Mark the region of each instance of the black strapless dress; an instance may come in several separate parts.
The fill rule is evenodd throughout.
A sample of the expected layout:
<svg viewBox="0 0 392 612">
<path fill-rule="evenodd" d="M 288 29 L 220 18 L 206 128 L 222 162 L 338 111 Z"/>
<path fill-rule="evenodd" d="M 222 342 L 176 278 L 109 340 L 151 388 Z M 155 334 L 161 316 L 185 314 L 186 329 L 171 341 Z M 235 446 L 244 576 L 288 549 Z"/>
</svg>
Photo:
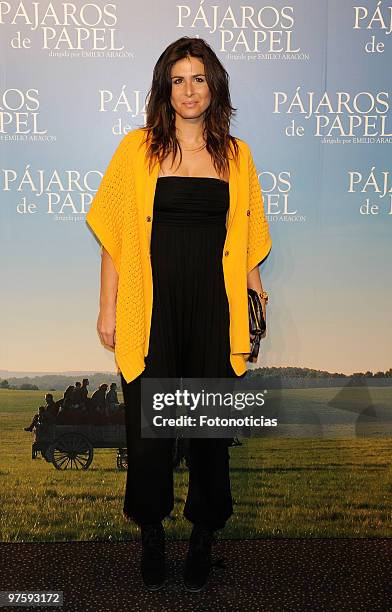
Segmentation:
<svg viewBox="0 0 392 612">
<path fill-rule="evenodd" d="M 157 179 L 153 211 L 153 220 L 150 249 L 153 279 L 153 304 L 148 354 L 145 358 L 146 367 L 140 376 L 128 384 L 121 374 L 125 405 L 128 460 L 128 469 L 123 511 L 125 517 L 139 524 L 162 521 L 174 508 L 172 438 L 141 438 L 140 431 L 141 378 L 146 377 L 237 377 L 230 363 L 229 307 L 225 288 L 222 261 L 226 230 L 226 214 L 229 209 L 229 184 L 223 180 L 204 177 L 165 176 Z M 189 442 L 190 459 L 188 492 L 183 514 L 192 523 L 204 523 L 214 530 L 223 528 L 233 512 L 230 482 L 228 446 L 233 439 L 191 438 Z"/>
</svg>

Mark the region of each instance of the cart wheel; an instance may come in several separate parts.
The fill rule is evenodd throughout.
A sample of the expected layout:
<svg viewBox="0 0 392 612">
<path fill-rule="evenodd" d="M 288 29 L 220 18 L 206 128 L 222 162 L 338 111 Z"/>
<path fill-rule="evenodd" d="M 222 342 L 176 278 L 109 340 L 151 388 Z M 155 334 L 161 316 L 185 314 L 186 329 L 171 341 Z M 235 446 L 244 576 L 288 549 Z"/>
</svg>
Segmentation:
<svg viewBox="0 0 392 612">
<path fill-rule="evenodd" d="M 87 437 L 79 433 L 70 432 L 63 435 L 50 445 L 47 454 L 51 461 L 58 470 L 73 469 L 71 468 L 86 470 L 91 464 L 93 457 L 93 446 Z"/>
<path fill-rule="evenodd" d="M 120 470 L 127 470 L 128 466 L 128 464 L 127 449 L 121 448 L 118 450 L 117 457 L 117 468 Z"/>
</svg>

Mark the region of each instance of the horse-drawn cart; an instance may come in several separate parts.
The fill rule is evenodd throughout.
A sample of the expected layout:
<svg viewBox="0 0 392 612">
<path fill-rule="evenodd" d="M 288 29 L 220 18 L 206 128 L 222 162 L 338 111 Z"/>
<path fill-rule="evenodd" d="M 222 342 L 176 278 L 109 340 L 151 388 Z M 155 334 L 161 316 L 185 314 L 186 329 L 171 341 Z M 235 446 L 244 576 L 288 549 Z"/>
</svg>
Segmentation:
<svg viewBox="0 0 392 612">
<path fill-rule="evenodd" d="M 52 463 L 58 470 L 75 469 L 87 470 L 92 462 L 95 448 L 117 448 L 116 464 L 118 469 L 127 469 L 126 437 L 125 425 L 117 424 L 96 425 L 92 424 L 46 424 L 38 427 L 34 431 L 34 439 L 32 447 L 32 459 L 36 458 L 39 452 L 46 461 Z"/>
<path fill-rule="evenodd" d="M 128 464 L 125 424 L 45 424 L 34 429 L 34 440 L 32 446 L 32 459 L 36 458 L 39 452 L 47 462 L 53 463 L 57 470 L 76 469 L 87 470 L 92 462 L 95 448 L 117 448 L 116 465 L 119 470 L 127 470 Z M 174 439 L 173 450 L 173 467 L 177 469 L 183 460 L 189 468 L 189 458 L 187 442 L 181 437 Z"/>
</svg>

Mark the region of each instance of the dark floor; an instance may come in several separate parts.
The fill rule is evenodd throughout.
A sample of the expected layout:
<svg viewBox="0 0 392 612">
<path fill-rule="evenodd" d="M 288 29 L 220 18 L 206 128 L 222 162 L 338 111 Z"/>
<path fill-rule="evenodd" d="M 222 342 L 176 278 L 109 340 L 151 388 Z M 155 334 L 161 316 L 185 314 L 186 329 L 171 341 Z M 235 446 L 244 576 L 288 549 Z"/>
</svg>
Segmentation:
<svg viewBox="0 0 392 612">
<path fill-rule="evenodd" d="M 120 543 L 94 542 L 0 544 L 1 579 L 0 590 L 62 590 L 64 598 L 62 610 L 71 612 L 132 611 L 139 612 L 171 611 L 229 612 L 272 611 L 336 611 L 371 612 L 392 610 L 392 588 L 391 565 L 392 539 L 290 539 L 222 540 L 218 538 L 214 545 L 214 559 L 224 558 L 225 568 L 213 567 L 210 582 L 203 593 L 189 594 L 183 588 L 181 574 L 187 541 L 167 541 L 167 556 L 169 580 L 164 590 L 153 593 L 144 590 L 139 573 L 140 543 L 134 540 Z M 27 609 L 19 606 L 0 609 L 17 610 Z M 39 606 L 37 610 L 52 609 Z"/>
</svg>

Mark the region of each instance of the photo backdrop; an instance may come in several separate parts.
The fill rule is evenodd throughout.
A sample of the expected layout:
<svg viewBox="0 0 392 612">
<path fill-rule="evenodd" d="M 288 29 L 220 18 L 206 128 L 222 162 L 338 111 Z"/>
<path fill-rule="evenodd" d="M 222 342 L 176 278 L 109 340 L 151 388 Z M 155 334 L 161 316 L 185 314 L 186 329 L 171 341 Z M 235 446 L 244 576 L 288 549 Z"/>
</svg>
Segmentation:
<svg viewBox="0 0 392 612">
<path fill-rule="evenodd" d="M 204 38 L 212 47 L 229 73 L 232 104 L 238 110 L 230 132 L 249 143 L 258 171 L 272 238 L 272 250 L 261 266 L 262 282 L 269 295 L 267 337 L 263 340 L 258 364 L 248 366 L 250 370 L 261 367 L 277 373 L 282 387 L 313 385 L 326 388 L 289 396 L 291 410 L 318 405 L 328 417 L 330 407 L 350 407 L 365 419 L 381 407 L 390 420 L 392 321 L 390 270 L 391 255 L 392 181 L 390 169 L 392 134 L 391 106 L 392 12 L 387 2 L 336 0 L 274 2 L 134 1 L 15 2 L 0 2 L 1 88 L 0 97 L 1 207 L 1 255 L 3 264 L 3 289 L 0 310 L 2 329 L 0 365 L 2 425 L 7 429 L 7 446 L 0 472 L 7 495 L 3 539 L 34 538 L 85 538 L 112 533 L 110 526 L 102 532 L 100 520 L 70 518 L 79 506 L 73 495 L 76 486 L 106 498 L 98 512 L 119 513 L 124 480 L 92 473 L 89 480 L 63 481 L 52 467 L 31 462 L 31 442 L 22 428 L 28 424 L 48 388 L 56 391 L 56 400 L 70 383 L 88 376 L 94 390 L 103 371 L 108 383 L 116 379 L 115 355 L 100 344 L 96 329 L 99 305 L 100 247 L 84 218 L 107 166 L 123 135 L 145 123 L 145 102 L 156 61 L 168 44 L 183 36 Z M 292 523 L 292 499 L 287 514 L 272 507 L 260 526 L 260 515 L 252 515 L 255 499 L 241 509 L 249 533 L 300 535 L 379 534 L 390 535 L 390 459 L 385 446 L 371 442 L 366 449 L 343 444 L 349 473 L 340 472 L 333 491 L 320 483 L 324 498 L 317 502 L 321 508 L 332 500 L 345 504 L 341 494 L 355 479 L 358 511 L 380 495 L 380 506 L 367 506 L 377 516 L 360 524 L 346 520 L 346 506 L 341 510 L 342 523 L 336 526 L 336 509 L 318 524 L 312 510 L 297 514 L 298 523 Z M 305 480 L 284 480 L 291 475 L 285 461 L 307 461 L 300 439 L 291 448 L 275 444 L 274 453 L 261 450 L 260 466 L 272 461 L 267 482 L 275 476 L 276 488 L 300 496 L 297 507 L 317 491 Z M 250 471 L 239 469 L 234 486 L 260 499 L 267 491 L 257 489 L 253 452 L 244 445 L 241 456 Z M 41 495 L 53 505 L 42 531 L 29 481 L 39 473 Z M 24 396 L 20 383 L 33 381 L 38 390 Z M 331 446 L 325 452 L 326 470 L 339 450 Z M 14 501 L 22 495 L 28 513 L 21 515 Z M 308 465 L 317 465 L 324 451 L 317 452 Z M 375 455 L 380 467 L 367 470 Z M 55 507 L 60 517 L 55 526 L 51 520 Z M 362 435 L 359 419 L 353 434 Z M 245 532 L 234 526 L 233 537 Z M 282 382 L 282 371 L 292 378 Z M 103 455 L 109 467 L 114 459 Z"/>
</svg>

